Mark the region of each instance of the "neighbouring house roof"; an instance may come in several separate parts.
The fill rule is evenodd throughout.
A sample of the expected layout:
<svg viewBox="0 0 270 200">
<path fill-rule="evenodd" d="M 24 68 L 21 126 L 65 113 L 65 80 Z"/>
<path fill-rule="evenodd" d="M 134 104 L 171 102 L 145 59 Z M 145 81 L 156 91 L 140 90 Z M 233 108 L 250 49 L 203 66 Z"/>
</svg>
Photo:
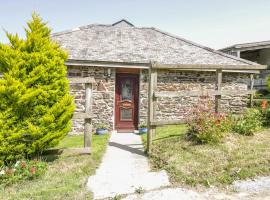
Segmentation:
<svg viewBox="0 0 270 200">
<path fill-rule="evenodd" d="M 155 28 L 141 27 L 137 27 L 126 20 L 122 20 L 111 25 L 92 24 L 66 31 L 52 34 L 52 39 L 56 41 L 65 49 L 69 52 L 69 60 L 76 60 L 103 61 L 117 62 L 140 63 L 148 63 L 153 61 L 165 64 L 197 64 L 232 65 L 257 65 L 257 64 L 243 59 L 228 55 L 219 51 L 214 50 L 160 30 Z"/>
<path fill-rule="evenodd" d="M 234 51 L 232 52 L 241 51 L 245 51 L 261 49 L 270 48 L 270 41 L 259 41 L 261 42 L 257 42 L 247 43 L 237 44 L 227 47 L 221 49 L 219 50 L 223 52 Z"/>
</svg>

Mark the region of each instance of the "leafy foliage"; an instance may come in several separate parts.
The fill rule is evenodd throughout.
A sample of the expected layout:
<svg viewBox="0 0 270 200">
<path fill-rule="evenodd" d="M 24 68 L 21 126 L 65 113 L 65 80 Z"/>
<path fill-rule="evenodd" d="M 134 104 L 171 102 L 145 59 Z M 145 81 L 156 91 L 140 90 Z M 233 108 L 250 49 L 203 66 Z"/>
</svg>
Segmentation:
<svg viewBox="0 0 270 200">
<path fill-rule="evenodd" d="M 23 161 L 18 161 L 12 166 L 8 167 L 4 167 L 1 169 L 0 170 L 0 184 L 2 184 L 6 185 L 11 184 L 17 182 L 21 180 L 33 179 L 38 177 L 45 173 L 45 172 L 47 168 L 47 163 L 36 160 L 21 160 Z"/>
<path fill-rule="evenodd" d="M 264 126 L 268 127 L 270 124 L 270 107 L 268 106 L 269 104 L 270 103 L 266 100 L 262 99 L 261 103 L 260 101 L 260 106 L 257 106 L 260 111 L 262 116 L 262 120 L 263 126 Z"/>
<path fill-rule="evenodd" d="M 205 98 L 205 100 L 202 96 L 198 103 L 193 109 L 190 114 L 187 118 L 188 130 L 188 137 L 198 142 L 199 143 L 216 143 L 220 141 L 226 134 L 230 129 L 231 122 L 229 117 L 222 113 L 216 113 L 212 110 L 213 106 L 209 98 Z"/>
<path fill-rule="evenodd" d="M 262 127 L 263 123 L 262 112 L 261 114 L 260 110 L 253 108 L 249 109 L 247 109 L 243 115 L 235 119 L 232 127 L 233 131 L 243 135 L 252 135 Z"/>
<path fill-rule="evenodd" d="M 149 158 L 152 167 L 156 170 L 165 169 L 170 177 L 171 182 L 177 185 L 181 184 L 194 185 L 216 186 L 227 185 L 235 181 L 260 176 L 269 176 L 270 172 L 269 164 L 270 160 L 270 139 L 269 130 L 258 132 L 251 137 L 238 134 L 230 134 L 217 145 L 203 144 L 205 145 L 194 145 L 192 141 L 186 140 L 186 125 L 176 125 L 157 127 L 155 139 L 153 141 L 153 145 L 151 154 Z M 142 135 L 142 137 L 145 145 L 146 143 L 146 135 Z"/>
<path fill-rule="evenodd" d="M 18 37 L 18 35 L 7 34 L 10 44 L 0 44 L 0 70 L 3 74 L 3 79 L 0 80 L 0 163 L 14 161 L 33 154 L 38 154 L 50 147 L 57 145 L 60 140 L 69 132 L 71 125 L 71 119 L 74 109 L 74 103 L 72 98 L 69 93 L 69 85 L 66 76 L 66 67 L 63 62 L 67 59 L 67 53 L 61 49 L 57 43 L 51 41 L 50 37 L 51 31 L 41 19 L 38 15 L 34 13 L 31 21 L 27 23 L 29 27 L 25 28 L 26 36 L 25 40 Z"/>
<path fill-rule="evenodd" d="M 37 199 L 48 200 L 57 199 L 61 200 L 86 199 L 93 199 L 92 194 L 86 190 L 86 186 L 85 182 L 89 176 L 94 174 L 101 161 L 106 149 L 107 144 L 109 137 L 108 133 L 107 135 L 93 135 L 93 150 L 91 155 L 80 155 L 76 154 L 72 155 L 63 153 L 63 154 L 57 156 L 53 155 L 43 155 L 42 161 L 43 159 L 47 164 L 46 173 L 30 181 L 20 181 L 15 184 L 10 184 L 5 187 L 0 187 L 0 199 L 12 199 L 16 200 L 23 199 Z M 55 148 L 71 148 L 82 147 L 83 143 L 83 135 L 78 135 L 74 136 L 68 136 L 60 142 L 60 145 Z"/>
<path fill-rule="evenodd" d="M 270 90 L 270 76 L 268 76 L 267 79 L 267 85 L 268 91 L 266 92 L 269 92 Z"/>
<path fill-rule="evenodd" d="M 100 123 L 97 125 L 97 129 L 104 129 L 102 130 L 108 129 L 108 126 L 104 123 Z"/>
<path fill-rule="evenodd" d="M 145 123 L 141 123 L 139 126 L 139 128 L 147 128 L 147 124 Z"/>
</svg>

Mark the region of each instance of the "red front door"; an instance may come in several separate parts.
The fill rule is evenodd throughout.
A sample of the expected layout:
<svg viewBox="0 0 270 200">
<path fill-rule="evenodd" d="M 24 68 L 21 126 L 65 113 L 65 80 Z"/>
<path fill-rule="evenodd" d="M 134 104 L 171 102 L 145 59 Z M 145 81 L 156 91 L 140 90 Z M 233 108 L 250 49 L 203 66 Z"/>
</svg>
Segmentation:
<svg viewBox="0 0 270 200">
<path fill-rule="evenodd" d="M 132 131 L 138 128 L 138 109 L 139 89 L 138 78 L 139 78 L 138 74 L 126 74 L 118 73 L 120 74 L 116 74 L 116 84 L 115 105 L 115 127 L 117 131 L 122 132 L 128 131 Z"/>
</svg>

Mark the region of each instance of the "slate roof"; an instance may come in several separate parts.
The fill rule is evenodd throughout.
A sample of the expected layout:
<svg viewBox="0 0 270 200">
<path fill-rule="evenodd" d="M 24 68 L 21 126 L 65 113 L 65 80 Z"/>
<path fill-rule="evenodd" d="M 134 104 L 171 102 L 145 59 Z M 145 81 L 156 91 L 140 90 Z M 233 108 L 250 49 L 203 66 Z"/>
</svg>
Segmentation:
<svg viewBox="0 0 270 200">
<path fill-rule="evenodd" d="M 209 64 L 232 65 L 257 65 L 255 63 L 232 56 L 226 54 L 197 44 L 171 34 L 167 33 L 155 28 L 137 27 L 125 20 L 122 20 L 111 25 L 92 24 L 66 31 L 52 34 L 52 39 L 56 41 L 65 49 L 69 52 L 69 59 L 80 60 L 118 62 L 141 63 L 149 63 L 150 61 L 154 61 L 165 64 Z"/>
</svg>

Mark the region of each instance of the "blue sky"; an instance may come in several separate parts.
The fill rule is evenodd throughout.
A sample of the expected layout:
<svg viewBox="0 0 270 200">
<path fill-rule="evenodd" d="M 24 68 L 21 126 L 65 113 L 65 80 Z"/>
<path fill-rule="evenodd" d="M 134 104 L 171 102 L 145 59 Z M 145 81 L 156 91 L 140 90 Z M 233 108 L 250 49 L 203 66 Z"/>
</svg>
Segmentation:
<svg viewBox="0 0 270 200">
<path fill-rule="evenodd" d="M 3 29 L 24 36 L 24 32 L 23 27 L 30 18 L 33 11 L 37 11 L 55 32 L 73 28 L 84 25 L 94 23 L 100 23 L 111 24 L 123 18 L 127 19 L 136 26 L 149 26 L 158 28 L 212 48 L 220 48 L 237 43 L 270 40 L 270 0 L 168 0 L 70 0 L 0 0 L 0 38 L 0 42 L 7 42 Z"/>
</svg>

